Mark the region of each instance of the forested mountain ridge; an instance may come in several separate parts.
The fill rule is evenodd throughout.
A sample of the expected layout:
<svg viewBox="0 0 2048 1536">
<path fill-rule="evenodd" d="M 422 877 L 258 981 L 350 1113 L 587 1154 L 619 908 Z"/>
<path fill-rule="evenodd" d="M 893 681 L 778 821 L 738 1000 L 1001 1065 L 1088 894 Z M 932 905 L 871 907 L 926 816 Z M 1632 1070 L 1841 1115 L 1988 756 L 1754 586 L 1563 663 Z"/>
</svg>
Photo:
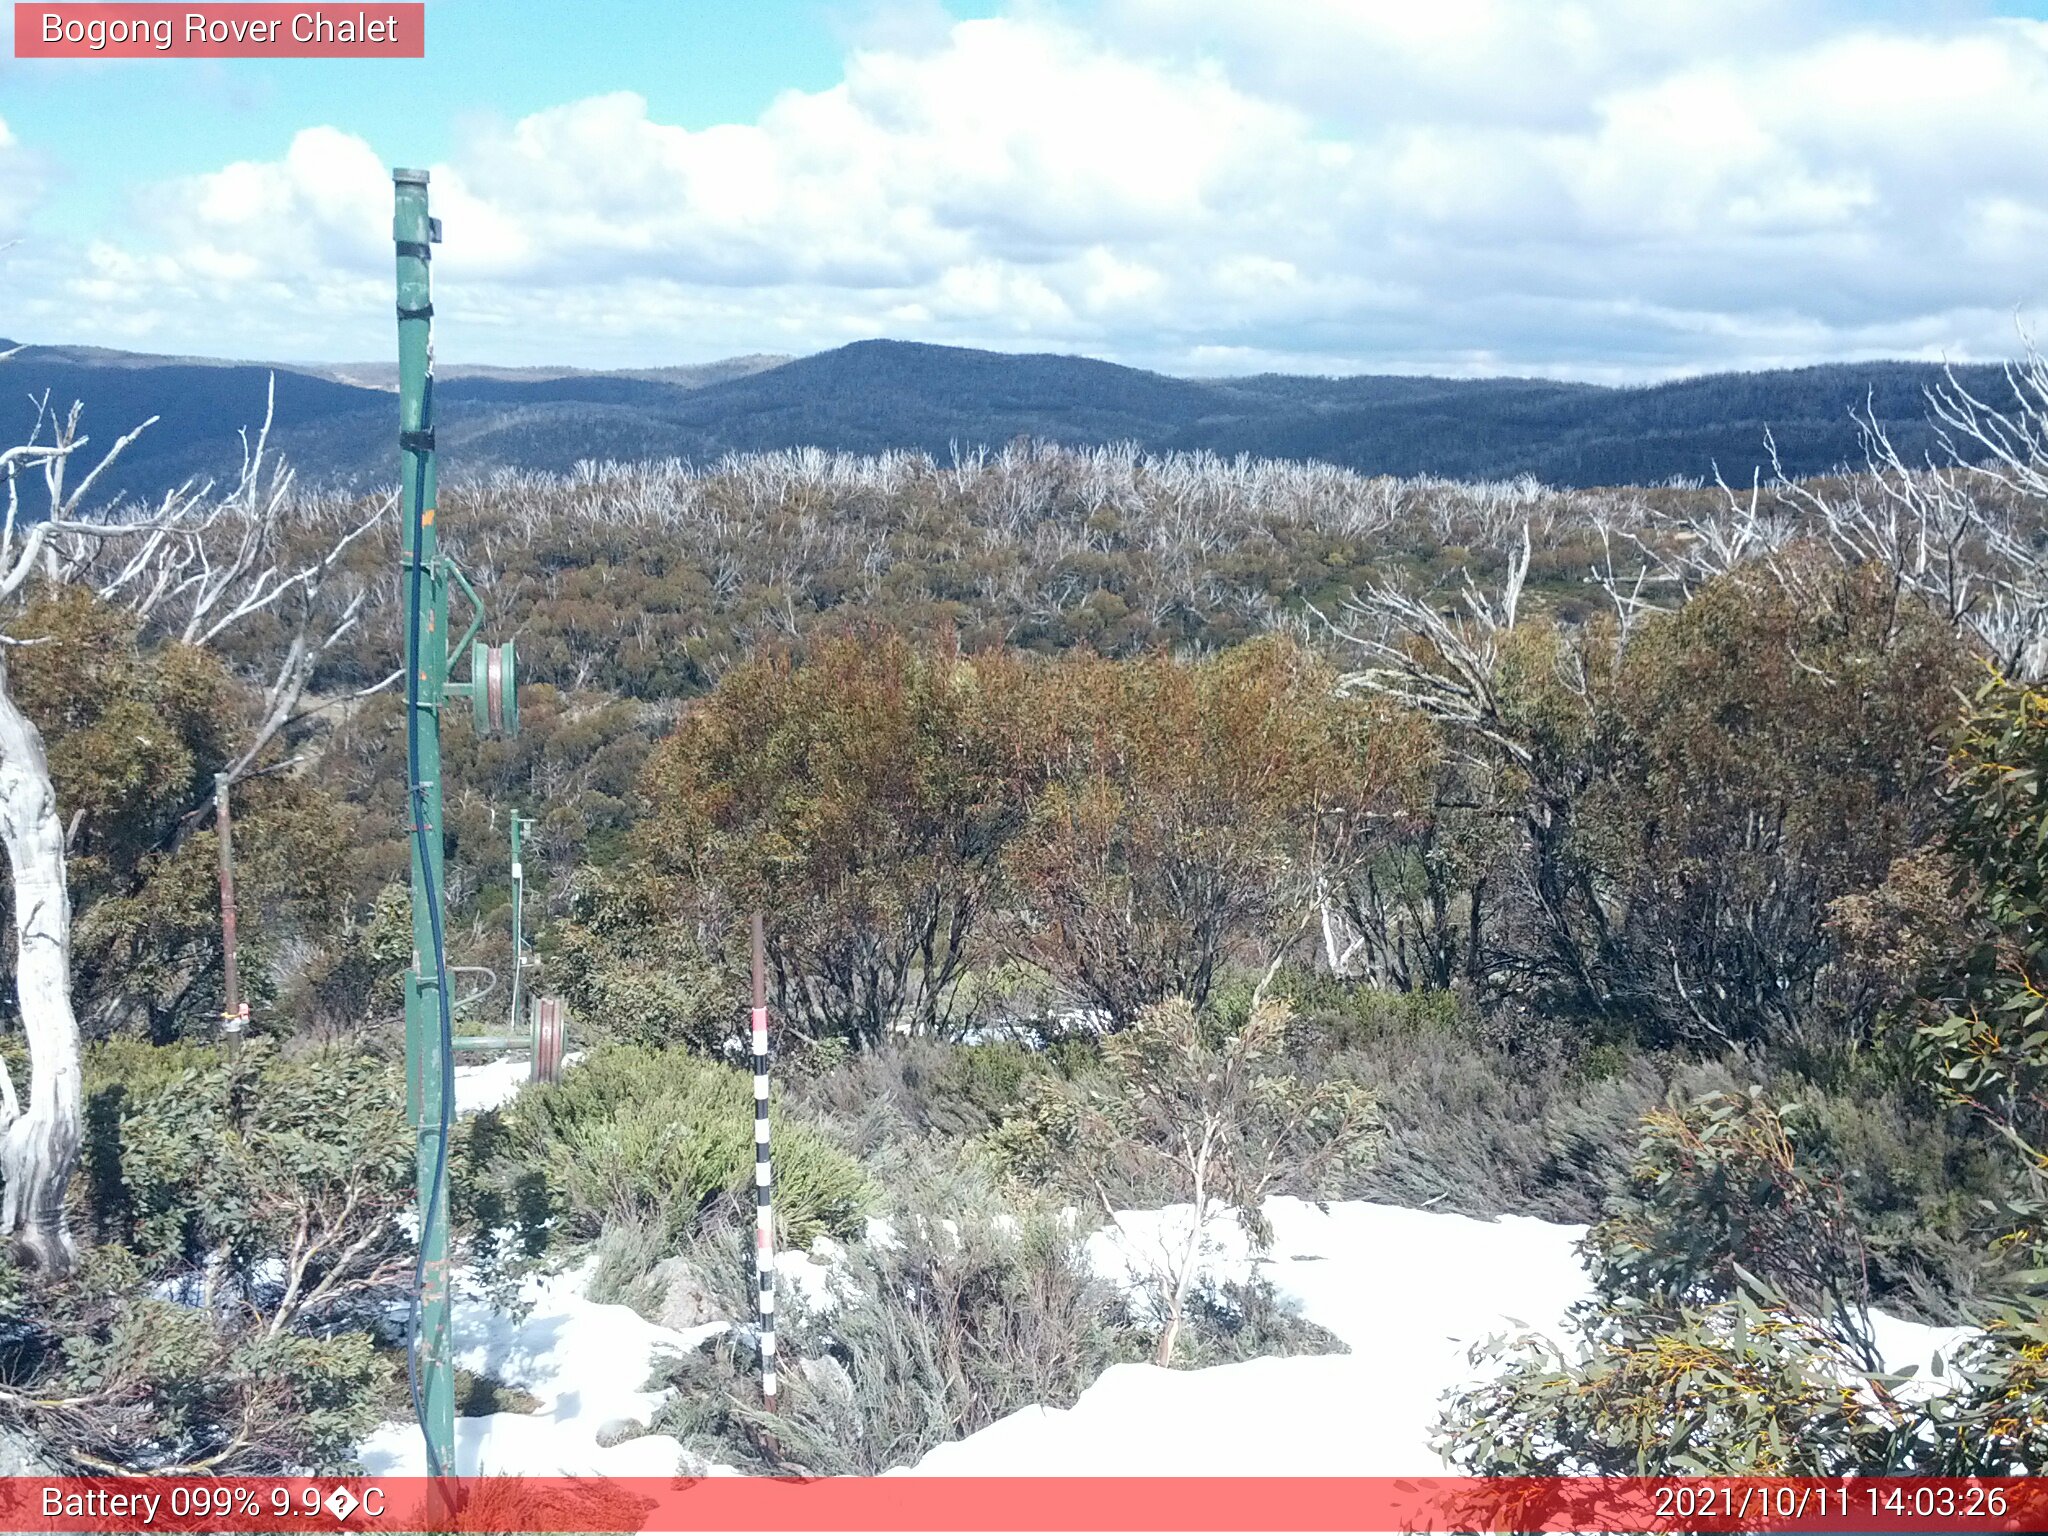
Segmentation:
<svg viewBox="0 0 2048 1536">
<path fill-rule="evenodd" d="M 1368 473 L 1498 479 L 1528 474 L 1558 486 L 1660 483 L 1674 478 L 1746 480 L 1774 438 L 1788 474 L 1820 473 L 1860 457 L 1855 412 L 1869 406 L 1910 461 L 1933 445 L 1923 393 L 1943 372 L 1934 363 L 1878 362 L 1708 375 L 1627 389 L 1529 378 L 1461 379 L 1383 375 L 1182 379 L 1083 357 L 1001 353 L 877 339 L 787 361 L 753 357 L 688 369 L 607 371 L 451 369 L 438 381 L 439 431 L 449 473 L 504 467 L 564 471 L 583 460 L 712 459 L 726 453 L 814 447 L 843 451 L 921 450 L 938 457 L 1023 436 L 1080 446 L 1129 441 L 1151 451 L 1193 450 L 1328 462 Z M 236 460 L 236 433 L 261 420 L 272 366 L 31 345 L 0 362 L 10 428 L 27 429 L 38 399 L 86 402 L 89 427 L 107 435 L 155 415 L 162 420 L 125 458 L 116 488 L 144 495 Z M 394 406 L 377 370 L 277 365 L 275 441 L 312 482 L 371 485 L 387 474 Z M 1980 396 L 2002 400 L 2008 388 L 1997 366 L 1959 368 L 1958 380 Z"/>
</svg>

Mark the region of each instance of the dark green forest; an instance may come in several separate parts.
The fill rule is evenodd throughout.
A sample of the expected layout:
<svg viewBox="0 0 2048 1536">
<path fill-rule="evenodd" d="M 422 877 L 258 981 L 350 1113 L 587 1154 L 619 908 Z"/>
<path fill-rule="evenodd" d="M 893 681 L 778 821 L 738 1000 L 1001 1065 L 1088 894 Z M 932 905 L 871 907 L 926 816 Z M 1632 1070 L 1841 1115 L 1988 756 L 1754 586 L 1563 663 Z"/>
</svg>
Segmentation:
<svg viewBox="0 0 2048 1536">
<path fill-rule="evenodd" d="M 1713 375 L 1625 389 L 1539 379 L 1260 376 L 1202 380 L 1178 379 L 1082 357 L 1010 354 L 872 340 L 759 369 L 746 359 L 729 368 L 529 377 L 455 371 L 436 392 L 442 445 L 453 463 L 567 474 L 581 462 L 684 460 L 706 466 L 722 456 L 809 448 L 863 454 L 918 450 L 943 462 L 1027 438 L 1081 448 L 1130 442 L 1147 451 L 1314 460 L 1370 474 L 1498 481 L 1529 475 L 1551 485 L 1580 487 L 1749 478 L 1769 465 L 1768 434 L 1788 474 L 1813 476 L 1863 458 L 1855 415 L 1870 413 L 1916 465 L 1940 446 L 1926 421 L 1926 393 L 1947 377 L 1938 364 L 1883 362 Z M 89 400 L 102 422 L 162 418 L 105 483 L 146 499 L 187 477 L 222 476 L 237 458 L 237 436 L 263 401 L 270 368 L 31 344 L 0 361 L 9 400 L 0 428 L 26 430 L 38 398 Z M 384 481 L 390 396 L 352 381 L 374 370 L 279 367 L 276 439 L 311 484 L 369 487 Z M 2013 389 L 1998 366 L 1958 367 L 1954 378 L 1985 401 L 2008 406 Z"/>
</svg>

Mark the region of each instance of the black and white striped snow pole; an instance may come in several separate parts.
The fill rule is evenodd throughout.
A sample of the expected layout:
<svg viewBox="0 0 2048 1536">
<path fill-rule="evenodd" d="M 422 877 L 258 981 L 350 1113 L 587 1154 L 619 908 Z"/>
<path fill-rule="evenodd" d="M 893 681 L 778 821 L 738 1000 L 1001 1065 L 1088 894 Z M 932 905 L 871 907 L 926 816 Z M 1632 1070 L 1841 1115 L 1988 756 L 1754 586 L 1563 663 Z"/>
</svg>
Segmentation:
<svg viewBox="0 0 2048 1536">
<path fill-rule="evenodd" d="M 756 911 L 751 919 L 752 976 L 751 1043 L 753 1063 L 755 1104 L 755 1144 L 757 1324 L 764 1408 L 774 1411 L 777 1399 L 772 1182 L 770 1143 L 769 1052 L 765 982 L 765 948 L 763 916 Z"/>
</svg>

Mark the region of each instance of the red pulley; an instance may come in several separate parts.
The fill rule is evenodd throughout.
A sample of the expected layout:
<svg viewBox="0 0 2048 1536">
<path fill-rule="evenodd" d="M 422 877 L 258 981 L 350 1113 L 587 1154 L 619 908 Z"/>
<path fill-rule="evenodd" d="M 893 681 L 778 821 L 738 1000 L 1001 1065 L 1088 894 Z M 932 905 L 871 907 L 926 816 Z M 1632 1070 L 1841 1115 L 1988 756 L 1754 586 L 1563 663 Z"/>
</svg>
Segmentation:
<svg viewBox="0 0 2048 1536">
<path fill-rule="evenodd" d="M 553 997 L 536 998 L 533 1010 L 533 1036 L 531 1078 L 535 1082 L 555 1083 L 560 1081 L 566 1046 L 566 1012 L 562 999 Z"/>
<path fill-rule="evenodd" d="M 475 729 L 480 736 L 509 737 L 518 735 L 518 717 L 516 652 L 514 642 L 508 640 L 504 645 L 493 646 L 478 642 L 472 646 L 470 691 Z"/>
</svg>

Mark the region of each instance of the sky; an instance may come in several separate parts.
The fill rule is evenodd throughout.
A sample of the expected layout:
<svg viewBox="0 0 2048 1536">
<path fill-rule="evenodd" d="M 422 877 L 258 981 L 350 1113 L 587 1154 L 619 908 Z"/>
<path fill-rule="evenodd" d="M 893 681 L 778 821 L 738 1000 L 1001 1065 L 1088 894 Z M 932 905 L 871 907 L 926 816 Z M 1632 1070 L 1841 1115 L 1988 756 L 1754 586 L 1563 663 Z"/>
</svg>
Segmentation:
<svg viewBox="0 0 2048 1536">
<path fill-rule="evenodd" d="M 1975 360 L 2008 356 L 2048 301 L 2048 4 L 1789 0 L 1146 0 L 429 0 L 424 61 L 16 61 L 8 6 L 0 23 L 0 337 L 296 362 L 380 360 L 394 351 L 389 166 L 426 165 L 447 237 L 434 263 L 437 355 L 446 362 L 646 367 L 765 352 L 802 354 L 873 336 L 1023 351 L 1077 352 L 1179 374 L 1406 372 L 1539 375 L 1611 382 L 1880 356 Z"/>
</svg>

